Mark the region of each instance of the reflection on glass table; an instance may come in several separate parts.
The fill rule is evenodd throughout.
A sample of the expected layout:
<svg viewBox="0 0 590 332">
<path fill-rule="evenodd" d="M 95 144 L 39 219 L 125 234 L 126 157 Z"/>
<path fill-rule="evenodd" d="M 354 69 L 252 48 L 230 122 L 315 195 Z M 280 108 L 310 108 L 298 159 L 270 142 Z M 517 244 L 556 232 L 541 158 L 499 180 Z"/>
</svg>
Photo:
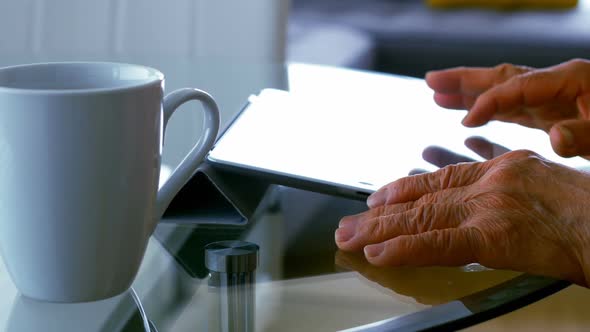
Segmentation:
<svg viewBox="0 0 590 332">
<path fill-rule="evenodd" d="M 148 319 L 134 290 L 130 289 L 123 294 L 106 300 L 83 303 L 55 303 L 39 301 L 28 298 L 15 292 L 10 292 L 15 296 L 3 296 L 2 304 L 8 308 L 0 314 L 0 326 L 6 332 L 61 331 L 65 332 L 72 331 L 94 331 L 101 332 L 114 331 L 133 332 L 138 331 L 157 332 L 157 330 Z M 10 285 L 2 285 L 2 287 L 10 289 Z"/>
<path fill-rule="evenodd" d="M 262 201 L 252 222 L 244 226 L 202 225 L 162 223 L 150 245 L 146 262 L 134 284 L 148 318 L 153 324 L 152 331 L 227 331 L 231 316 L 223 308 L 229 308 L 227 300 L 244 298 L 239 292 L 221 291 L 211 279 L 204 255 L 206 245 L 217 240 L 241 240 L 256 244 L 260 247 L 255 284 L 247 291 L 254 295 L 254 306 L 236 303 L 246 317 L 252 317 L 253 331 L 318 331 L 351 329 L 360 331 L 376 329 L 396 330 L 395 324 L 420 328 L 444 325 L 448 320 L 469 318 L 465 326 L 519 307 L 553 292 L 566 285 L 558 281 L 531 279 L 532 283 L 515 272 L 490 270 L 474 265 L 452 268 L 377 268 L 368 264 L 362 256 L 337 251 L 333 241 L 333 232 L 341 216 L 364 209 L 364 203 L 360 202 L 282 187 L 272 187 Z M 72 330 L 99 331 L 145 331 L 147 321 L 130 292 L 105 301 L 77 304 L 57 304 L 33 301 L 18 294 L 7 277 L 0 281 L 3 293 L 0 325 L 7 331 L 65 331 Z M 455 311 L 443 311 L 442 319 L 435 310 L 447 308 L 450 303 Z M 405 321 L 420 315 L 417 324 Z M 483 311 L 487 316 L 472 317 Z M 4 270 L 0 276 L 8 277 Z"/>
<path fill-rule="evenodd" d="M 510 271 L 495 270 L 486 268 L 478 264 L 472 264 L 460 267 L 431 267 L 411 268 L 407 267 L 393 268 L 379 268 L 368 263 L 363 255 L 339 251 L 336 255 L 336 264 L 344 269 L 357 272 L 375 287 L 383 287 L 384 291 L 388 290 L 394 294 L 410 297 L 417 303 L 431 306 L 446 303 L 486 289 L 519 276 L 521 273 Z"/>
<path fill-rule="evenodd" d="M 205 246 L 211 242 L 225 240 L 241 240 L 259 245 L 259 263 L 256 269 L 256 282 L 253 288 L 255 304 L 249 311 L 254 323 L 253 331 L 292 331 L 359 330 L 408 328 L 413 331 L 436 326 L 444 329 L 468 326 L 522 306 L 565 287 L 568 283 L 545 278 L 532 277 L 509 271 L 490 270 L 477 265 L 453 268 L 377 268 L 368 264 L 362 256 L 338 251 L 333 241 L 333 233 L 341 216 L 365 210 L 363 202 L 272 185 L 249 224 L 242 226 L 210 225 L 166 222 L 159 225 L 155 235 L 164 249 L 174 257 L 174 262 L 167 270 L 166 277 L 169 281 L 159 283 L 158 288 L 166 290 L 166 308 L 156 308 L 159 298 L 148 293 L 144 299 L 148 315 L 160 331 L 183 331 L 198 330 L 225 331 L 219 322 L 229 315 L 219 310 L 219 304 L 240 297 L 236 295 L 220 300 L 219 290 L 212 287 L 204 256 Z"/>
</svg>

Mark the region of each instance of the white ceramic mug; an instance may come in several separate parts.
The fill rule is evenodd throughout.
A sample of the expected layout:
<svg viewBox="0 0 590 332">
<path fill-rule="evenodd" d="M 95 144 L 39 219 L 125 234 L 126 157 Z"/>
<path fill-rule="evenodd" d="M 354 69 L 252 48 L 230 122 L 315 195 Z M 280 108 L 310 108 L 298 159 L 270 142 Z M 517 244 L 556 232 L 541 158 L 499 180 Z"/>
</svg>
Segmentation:
<svg viewBox="0 0 590 332">
<path fill-rule="evenodd" d="M 0 248 L 13 282 L 24 295 L 36 299 L 58 302 L 80 302 L 104 299 L 121 293 L 129 288 L 139 268 L 148 240 L 161 216 L 175 195 L 188 180 L 214 143 L 219 128 L 219 112 L 212 97 L 197 89 L 180 89 L 163 97 L 164 78 L 162 73 L 154 69 L 137 65 L 111 63 L 72 62 L 24 65 L 0 69 Z M 177 107 L 189 100 L 201 100 L 205 114 L 204 129 L 201 138 L 163 186 L 158 190 L 164 127 Z"/>
</svg>

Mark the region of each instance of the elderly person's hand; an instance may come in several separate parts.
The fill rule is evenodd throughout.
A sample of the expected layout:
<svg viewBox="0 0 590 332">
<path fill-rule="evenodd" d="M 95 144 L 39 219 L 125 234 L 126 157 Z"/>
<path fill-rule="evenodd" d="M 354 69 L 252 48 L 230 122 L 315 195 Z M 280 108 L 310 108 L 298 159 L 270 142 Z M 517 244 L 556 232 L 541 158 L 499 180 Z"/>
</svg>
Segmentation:
<svg viewBox="0 0 590 332">
<path fill-rule="evenodd" d="M 442 107 L 457 109 L 469 109 L 468 115 L 463 119 L 463 124 L 470 127 L 480 126 L 491 120 L 497 120 L 517 123 L 528 127 L 542 129 L 549 134 L 552 146 L 556 153 L 565 157 L 580 155 L 590 155 L 590 80 L 590 61 L 577 59 L 552 67 L 540 69 L 505 64 L 490 68 L 457 68 L 431 72 L 426 75 L 427 84 L 435 91 L 434 99 Z"/>
<path fill-rule="evenodd" d="M 508 269 L 561 278 L 583 285 L 590 285 L 590 219 L 590 207 L 585 203 L 590 201 L 590 175 L 546 160 L 532 152 L 520 150 L 506 153 L 489 161 L 451 165 L 434 172 L 402 178 L 387 185 L 372 195 L 368 201 L 370 209 L 364 213 L 343 218 L 335 235 L 338 248 L 347 251 L 363 251 L 370 263 L 380 266 L 460 265 L 475 262 L 491 268 Z"/>
</svg>

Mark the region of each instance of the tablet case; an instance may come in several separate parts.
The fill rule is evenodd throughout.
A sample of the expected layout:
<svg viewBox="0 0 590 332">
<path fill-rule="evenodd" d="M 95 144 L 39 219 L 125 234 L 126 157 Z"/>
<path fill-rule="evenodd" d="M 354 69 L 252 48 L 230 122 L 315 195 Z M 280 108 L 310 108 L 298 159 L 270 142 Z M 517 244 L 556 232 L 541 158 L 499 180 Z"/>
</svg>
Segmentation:
<svg viewBox="0 0 590 332">
<path fill-rule="evenodd" d="M 252 217 L 269 186 L 269 183 L 255 177 L 229 172 L 218 168 L 208 162 L 204 162 L 189 181 L 180 191 L 173 200 L 164 215 L 161 222 L 181 224 L 186 223 L 193 224 L 244 225 Z"/>
<path fill-rule="evenodd" d="M 238 239 L 248 230 L 250 225 L 248 221 L 255 218 L 255 213 L 259 213 L 272 204 L 274 198 L 266 192 L 272 193 L 272 187 L 262 179 L 221 170 L 208 162 L 204 162 L 189 181 L 174 198 L 154 232 L 155 237 L 187 272 L 192 278 L 205 278 L 209 272 L 206 268 L 204 262 L 204 248 L 206 244 L 217 241 Z"/>
</svg>

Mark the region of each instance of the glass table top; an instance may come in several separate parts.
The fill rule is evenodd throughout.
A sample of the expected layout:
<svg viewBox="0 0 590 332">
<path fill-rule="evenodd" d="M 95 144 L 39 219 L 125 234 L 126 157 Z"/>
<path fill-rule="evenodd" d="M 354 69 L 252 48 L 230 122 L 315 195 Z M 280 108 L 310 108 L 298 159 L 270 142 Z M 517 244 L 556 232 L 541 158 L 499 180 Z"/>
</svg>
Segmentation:
<svg viewBox="0 0 590 332">
<path fill-rule="evenodd" d="M 380 268 L 369 265 L 362 255 L 338 251 L 333 240 L 333 233 L 341 216 L 364 210 L 362 202 L 278 186 L 270 186 L 250 222 L 242 226 L 191 224 L 189 218 L 182 221 L 164 219 L 151 239 L 143 264 L 131 290 L 115 298 L 91 303 L 63 304 L 40 302 L 19 295 L 9 279 L 4 267 L 0 267 L 0 286 L 3 295 L 0 301 L 0 326 L 6 331 L 79 331 L 82 326 L 85 331 L 175 331 L 240 331 L 249 321 L 253 331 L 264 331 L 391 330 L 407 327 L 400 319 L 417 312 L 428 325 L 419 328 L 441 325 L 432 309 L 446 307 L 443 322 L 457 314 L 468 318 L 486 310 L 493 315 L 501 314 L 503 305 L 517 307 L 564 287 L 568 283 L 530 276 L 523 277 L 518 272 L 493 270 L 474 264 L 460 267 Z M 222 240 L 242 240 L 259 245 L 259 261 L 255 271 L 255 283 L 225 289 L 211 282 L 211 276 L 205 264 L 205 245 Z M 528 285 L 518 286 L 513 280 L 527 281 L 531 281 Z M 495 297 L 498 305 L 486 303 Z M 244 301 L 252 296 L 252 302 Z"/>
<path fill-rule="evenodd" d="M 200 330 L 218 330 L 210 325 L 213 321 L 229 319 L 229 315 L 216 309 L 219 291 L 208 285 L 205 263 L 204 245 L 212 241 L 238 239 L 257 244 L 260 248 L 259 255 L 260 262 L 256 272 L 256 284 L 254 288 L 255 305 L 250 311 L 257 331 L 321 331 L 353 328 L 419 311 L 432 306 L 457 299 L 516 277 L 519 273 L 490 270 L 475 265 L 455 268 L 383 269 L 370 266 L 362 256 L 338 251 L 333 240 L 333 233 L 342 215 L 363 211 L 364 203 L 283 187 L 271 187 L 264 198 L 253 221 L 245 227 L 230 228 L 222 231 L 217 227 L 196 227 L 192 225 L 161 224 L 156 232 L 157 245 L 166 248 L 177 259 L 167 272 L 167 277 L 174 273 L 176 281 L 169 283 L 178 298 L 172 302 L 178 309 L 177 317 L 171 321 L 169 315 L 162 321 L 154 321 L 155 325 L 169 331 Z M 180 241 L 186 244 L 178 247 Z"/>
<path fill-rule="evenodd" d="M 334 242 L 334 232 L 341 217 L 366 210 L 364 202 L 265 183 L 260 195 L 250 202 L 248 223 L 224 224 L 214 221 L 204 222 L 195 218 L 190 209 L 181 209 L 165 217 L 150 240 L 141 268 L 130 290 L 114 298 L 91 303 L 61 304 L 38 302 L 21 296 L 12 283 L 4 266 L 0 266 L 0 331 L 230 331 L 237 326 L 246 326 L 255 331 L 415 330 L 433 327 L 448 328 L 473 324 L 522 306 L 565 287 L 568 283 L 509 271 L 491 270 L 475 264 L 451 268 L 436 267 L 420 268 L 377 268 L 369 265 L 361 255 L 338 251 Z M 161 69 L 167 76 L 167 91 L 184 86 L 195 86 L 208 91 L 218 100 L 222 113 L 222 124 L 227 125 L 243 106 L 248 96 L 268 87 L 301 91 L 319 98 L 323 95 L 336 96 L 336 90 L 317 91 L 318 85 L 339 81 L 338 88 L 385 83 L 388 76 L 342 69 L 303 65 L 228 63 L 212 60 L 205 63 L 164 59 L 121 58 L 116 60 L 139 63 Z M 259 245 L 259 260 L 254 273 L 255 281 L 232 288 L 221 287 L 213 280 L 205 264 L 205 245 L 221 240 L 241 240 Z M 174 167 L 200 130 L 188 111 L 171 119 L 163 158 L 166 165 Z M 52 60 L 46 58 L 3 59 L 1 65 Z M 464 325 L 449 325 L 455 321 Z M 190 194 L 184 197 L 190 203 Z"/>
</svg>

